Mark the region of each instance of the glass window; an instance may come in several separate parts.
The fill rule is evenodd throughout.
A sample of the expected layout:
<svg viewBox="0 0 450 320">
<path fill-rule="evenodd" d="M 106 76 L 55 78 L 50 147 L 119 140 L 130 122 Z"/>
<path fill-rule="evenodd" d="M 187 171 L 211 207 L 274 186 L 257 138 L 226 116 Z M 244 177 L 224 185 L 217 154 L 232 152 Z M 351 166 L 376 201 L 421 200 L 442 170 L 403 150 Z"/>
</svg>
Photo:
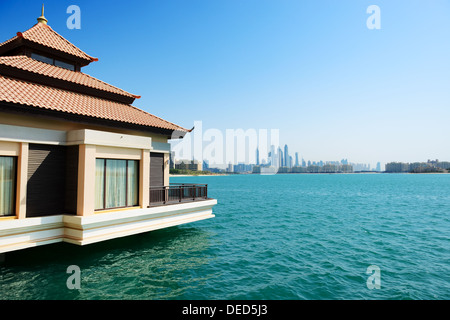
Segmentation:
<svg viewBox="0 0 450 320">
<path fill-rule="evenodd" d="M 58 60 L 44 56 L 35 53 L 31 53 L 31 58 L 49 64 L 53 65 L 70 70 L 74 71 L 75 69 L 75 65 Z"/>
<path fill-rule="evenodd" d="M 126 207 L 137 206 L 139 201 L 138 196 L 139 170 L 139 161 L 131 160 L 97 159 L 96 160 L 96 182 L 95 205 L 96 210 Z"/>
<path fill-rule="evenodd" d="M 48 64 L 52 64 L 53 66 L 53 59 L 51 58 L 46 57 L 38 54 L 32 53 L 31 56 L 31 58 Z"/>
<path fill-rule="evenodd" d="M 59 67 L 74 71 L 75 70 L 75 66 L 72 64 L 66 63 L 62 61 L 56 60 L 55 58 L 54 63 L 54 65 Z"/>
<path fill-rule="evenodd" d="M 6 216 L 15 214 L 15 201 L 16 179 L 16 157 L 8 157 L 0 156 L 0 216 Z"/>
<path fill-rule="evenodd" d="M 106 177 L 105 182 L 106 204 L 106 208 L 126 207 L 126 176 L 127 160 L 111 160 L 107 159 L 106 162 Z"/>
</svg>

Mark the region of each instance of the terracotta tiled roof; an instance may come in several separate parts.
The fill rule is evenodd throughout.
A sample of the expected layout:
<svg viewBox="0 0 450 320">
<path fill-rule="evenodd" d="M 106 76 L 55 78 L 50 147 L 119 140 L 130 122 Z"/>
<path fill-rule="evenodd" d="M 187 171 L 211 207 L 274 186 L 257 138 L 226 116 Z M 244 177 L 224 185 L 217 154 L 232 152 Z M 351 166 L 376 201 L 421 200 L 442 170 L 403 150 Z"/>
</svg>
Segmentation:
<svg viewBox="0 0 450 320">
<path fill-rule="evenodd" d="M 15 37 L 4 42 L 0 46 L 0 47 L 20 38 L 45 46 L 85 60 L 92 61 L 98 61 L 98 59 L 90 56 L 78 48 L 56 32 L 49 26 L 45 24 L 41 23 L 37 23 L 31 28 L 24 32 L 18 32 Z"/>
<path fill-rule="evenodd" d="M 32 107 L 95 118 L 115 121 L 145 126 L 171 130 L 177 130 L 185 132 L 190 131 L 179 126 L 148 113 L 133 106 L 69 91 L 59 89 L 43 85 L 10 78 L 0 75 L 0 101 L 29 106 Z"/>
<path fill-rule="evenodd" d="M 95 78 L 84 73 L 69 70 L 35 60 L 26 56 L 21 55 L 17 56 L 6 56 L 0 57 L 0 65 L 4 65 L 49 77 L 58 79 L 96 89 L 121 95 L 133 98 L 140 98 L 140 97 L 127 92 Z"/>
</svg>

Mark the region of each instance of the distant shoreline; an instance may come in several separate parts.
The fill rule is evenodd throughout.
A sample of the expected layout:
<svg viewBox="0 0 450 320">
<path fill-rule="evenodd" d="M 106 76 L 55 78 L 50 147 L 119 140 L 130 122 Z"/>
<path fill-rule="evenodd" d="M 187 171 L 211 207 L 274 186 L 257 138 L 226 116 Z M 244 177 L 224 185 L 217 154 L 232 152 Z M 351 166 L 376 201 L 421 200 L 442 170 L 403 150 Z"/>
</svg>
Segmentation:
<svg viewBox="0 0 450 320">
<path fill-rule="evenodd" d="M 198 174 L 190 174 L 192 175 L 186 174 L 169 174 L 169 177 L 189 177 L 206 176 L 228 176 L 229 174 Z"/>
<path fill-rule="evenodd" d="M 419 173 L 405 172 L 353 172 L 349 173 L 339 172 L 334 173 L 278 173 L 274 174 L 254 173 L 242 173 L 236 174 L 238 173 L 229 174 L 225 173 L 221 174 L 216 173 L 210 174 L 197 174 L 199 175 L 193 174 L 192 175 L 186 174 L 169 174 L 169 177 L 195 177 L 199 176 L 203 177 L 208 176 L 206 177 L 217 176 L 228 176 L 251 175 L 309 175 L 314 174 L 323 175 L 327 174 L 329 175 L 333 175 L 364 174 L 405 174 L 420 175 L 441 174 L 445 175 L 450 173 L 440 172 L 428 172 L 430 173 L 423 172 Z"/>
</svg>

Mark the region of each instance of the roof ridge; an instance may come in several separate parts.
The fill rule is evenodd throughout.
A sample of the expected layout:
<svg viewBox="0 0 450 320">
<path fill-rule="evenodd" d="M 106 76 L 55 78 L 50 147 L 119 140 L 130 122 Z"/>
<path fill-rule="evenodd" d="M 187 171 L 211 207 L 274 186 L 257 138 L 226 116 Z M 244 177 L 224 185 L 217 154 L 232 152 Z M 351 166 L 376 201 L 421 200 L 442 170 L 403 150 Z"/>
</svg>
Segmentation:
<svg viewBox="0 0 450 320">
<path fill-rule="evenodd" d="M 38 44 L 44 47 L 68 54 L 75 57 L 80 58 L 84 60 L 89 62 L 98 61 L 98 58 L 91 56 L 82 50 L 65 38 L 60 34 L 51 28 L 51 26 L 41 23 L 36 23 L 30 28 L 22 32 L 17 32 L 15 36 L 5 41 L 0 43 L 0 47 L 2 47 L 19 40 L 20 39 L 24 39 L 31 42 Z"/>
<path fill-rule="evenodd" d="M 15 36 L 0 43 L 0 47 L 7 44 L 8 43 L 14 41 L 17 37 L 18 39 L 18 35 L 16 34 Z"/>
<path fill-rule="evenodd" d="M 72 47 L 74 49 L 79 51 L 89 58 L 90 58 L 91 61 L 98 61 L 98 58 L 95 58 L 89 55 L 85 52 L 79 48 L 71 42 L 65 38 L 57 32 L 51 27 L 47 24 L 40 23 L 38 22 L 32 27 L 26 31 L 23 32 L 22 35 L 23 34 L 29 31 L 33 28 L 37 26 L 47 28 L 56 35 L 62 40 Z M 55 49 L 44 44 L 45 46 L 53 49 Z"/>
</svg>

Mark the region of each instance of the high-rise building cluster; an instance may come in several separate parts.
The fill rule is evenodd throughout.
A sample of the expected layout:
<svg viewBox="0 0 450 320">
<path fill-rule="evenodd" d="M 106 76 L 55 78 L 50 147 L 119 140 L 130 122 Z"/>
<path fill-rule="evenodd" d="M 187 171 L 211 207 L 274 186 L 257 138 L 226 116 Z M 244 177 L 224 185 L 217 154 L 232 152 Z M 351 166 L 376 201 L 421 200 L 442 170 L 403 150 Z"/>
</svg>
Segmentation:
<svg viewBox="0 0 450 320">
<path fill-rule="evenodd" d="M 277 168 L 280 173 L 290 173 L 313 172 L 359 172 L 372 171 L 381 172 L 381 162 L 377 163 L 376 168 L 371 169 L 370 164 L 358 163 L 350 163 L 347 159 L 343 159 L 340 161 L 310 161 L 312 160 L 305 161 L 305 159 L 300 157 L 298 152 L 294 152 L 294 157 L 290 154 L 288 145 L 286 144 L 283 149 L 280 147 L 276 148 L 272 145 L 268 154 L 268 161 L 266 165 Z M 257 157 L 259 160 L 259 152 L 257 149 Z"/>
<path fill-rule="evenodd" d="M 325 161 L 321 160 L 317 161 L 306 160 L 300 156 L 299 152 L 290 153 L 288 145 L 286 143 L 283 148 L 271 145 L 267 157 L 260 153 L 260 149 L 256 147 L 255 156 L 256 163 L 239 163 L 235 164 L 231 163 L 223 164 L 221 168 L 210 167 L 208 160 L 206 159 L 201 162 L 196 162 L 192 160 L 175 160 L 175 155 L 172 151 L 170 155 L 170 168 L 187 168 L 193 171 L 199 170 L 215 172 L 236 173 L 241 173 L 262 172 L 267 170 L 273 173 L 340 173 L 363 172 L 372 171 L 381 172 L 381 165 L 379 161 L 375 168 L 371 168 L 370 164 L 360 163 L 352 163 L 345 159 L 338 161 Z"/>
</svg>

